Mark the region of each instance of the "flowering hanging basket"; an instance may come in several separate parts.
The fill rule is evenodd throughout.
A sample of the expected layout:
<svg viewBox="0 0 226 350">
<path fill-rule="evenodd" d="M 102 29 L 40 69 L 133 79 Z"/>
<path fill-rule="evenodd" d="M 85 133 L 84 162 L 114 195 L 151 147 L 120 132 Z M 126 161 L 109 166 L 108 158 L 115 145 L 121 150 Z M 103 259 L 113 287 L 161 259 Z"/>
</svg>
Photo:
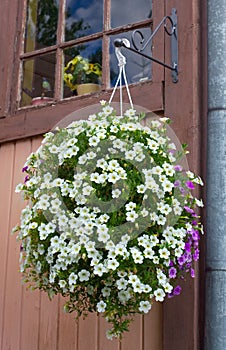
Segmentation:
<svg viewBox="0 0 226 350">
<path fill-rule="evenodd" d="M 143 116 L 138 117 L 133 109 L 127 110 L 123 116 L 116 116 L 115 110 L 103 101 L 102 111 L 84 120 L 76 121 L 68 126 L 46 134 L 42 144 L 38 150 L 30 155 L 23 169 L 26 174 L 25 182 L 17 186 L 17 192 L 22 191 L 24 198 L 30 202 L 22 212 L 20 225 L 15 228 L 22 246 L 21 259 L 21 270 L 25 279 L 32 287 L 46 291 L 51 299 L 57 293 L 67 297 L 64 308 L 68 312 L 76 311 L 78 316 L 93 312 L 101 313 L 112 326 L 107 333 L 108 338 L 119 337 L 127 330 L 134 313 L 148 313 L 154 300 L 163 302 L 166 297 L 180 294 L 181 288 L 179 282 L 187 273 L 194 277 L 194 263 L 199 257 L 198 242 L 202 228 L 195 210 L 203 202 L 194 197 L 193 192 L 196 186 L 202 183 L 201 179 L 189 171 L 185 171 L 181 165 L 181 159 L 186 152 L 183 146 L 179 152 L 167 134 L 168 118 L 151 119 L 149 126 L 144 126 L 139 122 Z"/>
</svg>

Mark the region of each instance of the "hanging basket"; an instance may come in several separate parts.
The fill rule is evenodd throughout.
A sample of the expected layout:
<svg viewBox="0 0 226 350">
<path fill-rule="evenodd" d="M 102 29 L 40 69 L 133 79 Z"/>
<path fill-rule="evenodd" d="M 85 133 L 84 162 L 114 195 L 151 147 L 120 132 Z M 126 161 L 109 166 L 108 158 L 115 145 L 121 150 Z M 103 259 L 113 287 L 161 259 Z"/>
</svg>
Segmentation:
<svg viewBox="0 0 226 350">
<path fill-rule="evenodd" d="M 108 338 L 119 337 L 127 330 L 134 313 L 148 313 L 154 300 L 162 303 L 166 297 L 181 294 L 180 279 L 189 274 L 194 277 L 194 263 L 199 257 L 198 243 L 202 229 L 196 210 L 198 206 L 202 206 L 202 201 L 194 197 L 193 192 L 196 186 L 202 183 L 201 179 L 189 171 L 185 171 L 180 164 L 181 157 L 187 152 L 182 148 L 179 152 L 167 134 L 167 126 L 169 122 L 168 118 L 152 119 L 149 126 L 142 126 L 141 119 L 145 116 L 137 116 L 133 109 L 128 110 L 118 118 L 114 109 L 102 100 L 102 111 L 84 120 L 76 121 L 67 127 L 46 134 L 41 147 L 29 156 L 23 170 L 26 174 L 25 182 L 17 186 L 16 192 L 22 191 L 25 200 L 29 200 L 29 204 L 22 211 L 20 225 L 15 228 L 21 243 L 21 270 L 25 281 L 35 288 L 46 291 L 51 298 L 58 293 L 68 298 L 64 307 L 67 312 L 76 312 L 78 316 L 93 312 L 100 312 L 113 327 L 107 331 Z"/>
</svg>

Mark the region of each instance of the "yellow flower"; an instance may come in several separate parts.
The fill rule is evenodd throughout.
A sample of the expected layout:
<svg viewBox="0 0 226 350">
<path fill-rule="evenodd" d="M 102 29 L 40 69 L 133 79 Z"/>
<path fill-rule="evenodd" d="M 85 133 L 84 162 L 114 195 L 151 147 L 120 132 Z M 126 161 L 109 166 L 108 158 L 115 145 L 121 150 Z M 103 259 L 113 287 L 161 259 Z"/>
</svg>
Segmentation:
<svg viewBox="0 0 226 350">
<path fill-rule="evenodd" d="M 97 83 L 98 77 L 101 77 L 102 73 L 101 65 L 97 63 L 89 63 L 88 59 L 84 58 L 80 55 L 78 55 L 75 57 L 66 64 L 64 68 L 64 81 L 67 86 L 73 91 L 77 88 L 77 84 L 81 82 L 93 82 Z"/>
</svg>

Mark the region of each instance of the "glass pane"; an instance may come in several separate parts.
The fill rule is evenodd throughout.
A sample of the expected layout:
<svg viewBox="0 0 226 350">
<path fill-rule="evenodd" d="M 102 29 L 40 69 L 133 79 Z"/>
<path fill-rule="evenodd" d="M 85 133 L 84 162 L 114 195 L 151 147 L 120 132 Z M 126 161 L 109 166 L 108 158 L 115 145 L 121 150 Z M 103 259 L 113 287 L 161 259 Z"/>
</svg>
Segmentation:
<svg viewBox="0 0 226 350">
<path fill-rule="evenodd" d="M 139 55 L 124 48 L 122 48 L 121 52 L 126 58 L 126 65 L 125 69 L 128 83 L 130 84 L 132 83 L 145 81 L 151 79 L 151 62 L 150 60 Z M 114 40 L 117 38 L 127 38 L 131 43 L 131 36 L 132 32 L 126 32 L 128 33 L 123 33 L 111 36 L 110 39 L 110 70 L 111 86 L 115 85 L 118 75 L 119 70 L 118 63 L 115 53 Z M 151 32 L 151 28 L 140 28 L 144 36 L 145 42 L 149 36 L 150 38 Z M 147 55 L 151 56 L 150 47 L 152 45 L 148 45 L 148 47 L 142 52 Z"/>
<path fill-rule="evenodd" d="M 56 44 L 57 29 L 58 17 L 58 0 L 29 0 L 27 7 L 27 18 L 25 36 L 25 52 L 29 52 L 38 49 Z"/>
<path fill-rule="evenodd" d="M 39 56 L 29 60 L 25 60 L 23 63 L 23 78 L 22 85 L 21 106 L 42 104 L 51 101 L 54 95 L 55 71 L 55 54 L 53 53 Z"/>
<path fill-rule="evenodd" d="M 140 1 L 134 0 L 111 0 L 111 26 L 112 28 L 127 24 L 136 22 L 150 18 L 151 18 L 152 14 L 152 0 L 138 0 Z"/>
<path fill-rule="evenodd" d="M 89 91 L 86 93 L 98 91 L 100 89 L 102 73 L 102 40 L 100 39 L 81 45 L 75 46 L 71 48 L 64 50 L 65 63 L 64 72 L 64 97 L 67 97 L 80 94 L 80 89 L 79 84 L 85 84 L 90 83 L 95 85 L 91 87 L 95 90 L 93 91 Z"/>
<path fill-rule="evenodd" d="M 65 17 L 66 15 L 65 32 L 65 41 L 71 40 L 88 35 L 94 33 L 102 31 L 103 23 L 103 0 L 66 0 L 66 10 Z"/>
</svg>

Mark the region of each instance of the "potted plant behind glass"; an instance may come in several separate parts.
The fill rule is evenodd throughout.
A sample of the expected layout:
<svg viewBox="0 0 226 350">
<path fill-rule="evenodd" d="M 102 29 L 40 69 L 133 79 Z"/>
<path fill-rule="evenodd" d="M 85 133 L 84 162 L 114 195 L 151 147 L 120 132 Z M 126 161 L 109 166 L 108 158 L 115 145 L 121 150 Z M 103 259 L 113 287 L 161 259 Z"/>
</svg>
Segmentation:
<svg viewBox="0 0 226 350">
<path fill-rule="evenodd" d="M 42 77 L 41 91 L 41 96 L 35 97 L 32 98 L 31 104 L 34 105 L 38 105 L 53 101 L 53 98 L 49 96 L 47 96 L 45 95 L 52 91 L 51 86 L 48 80 L 44 77 Z"/>
<path fill-rule="evenodd" d="M 100 86 L 102 73 L 102 69 L 100 63 L 90 63 L 88 59 L 84 58 L 80 55 L 78 55 L 67 63 L 64 69 L 64 81 L 66 85 L 70 88 L 73 94 L 76 90 L 78 95 L 99 91 L 100 90 Z"/>
</svg>

